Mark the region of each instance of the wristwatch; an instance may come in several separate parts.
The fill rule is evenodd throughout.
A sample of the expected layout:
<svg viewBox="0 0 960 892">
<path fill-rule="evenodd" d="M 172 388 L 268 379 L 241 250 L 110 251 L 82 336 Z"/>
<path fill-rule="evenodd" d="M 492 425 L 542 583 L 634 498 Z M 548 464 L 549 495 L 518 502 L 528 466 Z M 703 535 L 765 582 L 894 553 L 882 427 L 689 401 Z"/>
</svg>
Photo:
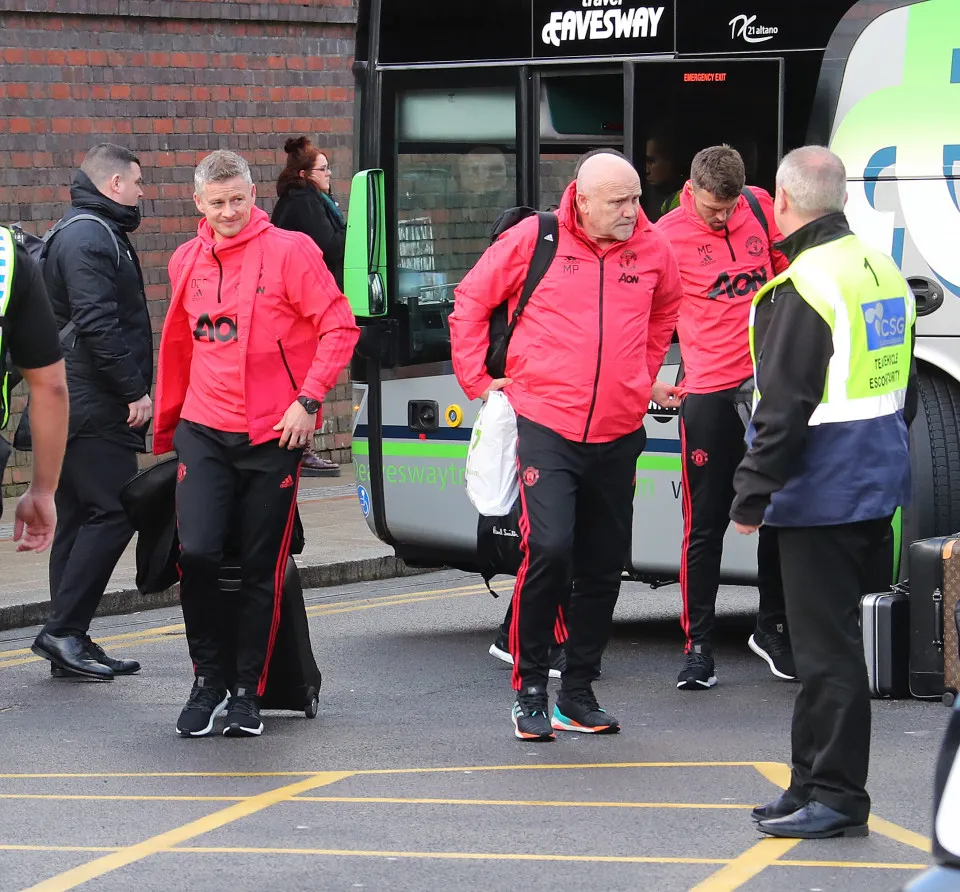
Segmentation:
<svg viewBox="0 0 960 892">
<path fill-rule="evenodd" d="M 316 415 L 321 406 L 321 401 L 304 396 L 300 396 L 296 399 L 309 415 Z"/>
</svg>

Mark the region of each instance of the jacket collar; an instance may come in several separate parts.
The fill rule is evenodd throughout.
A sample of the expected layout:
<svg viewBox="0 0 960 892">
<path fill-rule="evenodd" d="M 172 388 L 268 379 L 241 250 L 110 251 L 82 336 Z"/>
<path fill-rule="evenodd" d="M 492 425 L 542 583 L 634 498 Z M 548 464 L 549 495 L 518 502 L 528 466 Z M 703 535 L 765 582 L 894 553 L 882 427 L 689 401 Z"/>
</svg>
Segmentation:
<svg viewBox="0 0 960 892">
<path fill-rule="evenodd" d="M 852 234 L 849 224 L 843 212 L 835 212 L 817 219 L 805 225 L 773 246 L 780 251 L 792 262 L 804 251 L 817 246 L 822 245 L 846 236 Z"/>
<path fill-rule="evenodd" d="M 243 246 L 272 226 L 268 214 L 258 207 L 254 206 L 248 224 L 235 236 L 216 243 L 213 231 L 206 219 L 201 220 L 198 226 L 198 237 L 205 248 L 213 248 L 216 244 L 218 256 L 226 252 Z"/>
<path fill-rule="evenodd" d="M 74 208 L 94 211 L 99 215 L 113 222 L 124 232 L 131 232 L 136 230 L 140 223 L 140 211 L 138 206 L 127 206 L 114 201 L 101 193 L 87 175 L 79 169 L 75 175 L 71 188 L 71 203 Z"/>
</svg>

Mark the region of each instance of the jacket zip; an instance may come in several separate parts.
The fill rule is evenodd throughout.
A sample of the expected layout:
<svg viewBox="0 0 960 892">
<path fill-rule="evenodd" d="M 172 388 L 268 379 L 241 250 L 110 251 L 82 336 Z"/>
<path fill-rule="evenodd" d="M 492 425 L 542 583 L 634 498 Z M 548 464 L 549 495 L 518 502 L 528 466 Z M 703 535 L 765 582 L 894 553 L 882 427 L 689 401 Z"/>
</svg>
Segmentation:
<svg viewBox="0 0 960 892">
<path fill-rule="evenodd" d="M 589 428 L 596 405 L 601 367 L 603 336 L 603 294 L 604 272 L 604 258 L 599 256 L 600 270 L 599 307 L 599 329 L 598 352 L 596 372 L 592 396 L 585 427 L 583 442 L 586 443 L 588 438 Z"/>
<path fill-rule="evenodd" d="M 732 261 L 736 261 L 736 256 L 733 249 L 732 244 L 729 237 L 729 229 L 725 227 L 725 239 Z"/>
<path fill-rule="evenodd" d="M 283 364 L 289 378 L 293 390 L 298 391 L 299 389 L 296 384 L 295 380 L 290 367 L 287 361 L 281 340 L 277 338 L 277 342 Z"/>
<path fill-rule="evenodd" d="M 223 277 L 223 269 L 222 264 L 215 252 L 215 247 L 211 247 L 211 251 L 212 255 L 217 263 L 219 268 L 219 274 L 217 298 L 218 305 L 222 303 L 221 298 L 221 292 Z"/>
</svg>

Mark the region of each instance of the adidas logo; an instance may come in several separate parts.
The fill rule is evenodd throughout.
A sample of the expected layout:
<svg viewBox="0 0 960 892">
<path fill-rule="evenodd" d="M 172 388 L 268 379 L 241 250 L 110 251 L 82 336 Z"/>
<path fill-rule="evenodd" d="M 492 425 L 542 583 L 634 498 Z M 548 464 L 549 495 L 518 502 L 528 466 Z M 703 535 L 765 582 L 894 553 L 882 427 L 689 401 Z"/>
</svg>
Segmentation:
<svg viewBox="0 0 960 892">
<path fill-rule="evenodd" d="M 550 233 L 544 236 L 544 240 L 549 241 L 554 241 L 554 237 L 552 233 Z"/>
<path fill-rule="evenodd" d="M 285 479 L 281 482 L 280 487 L 282 489 L 291 487 L 295 484 L 291 475 L 287 475 Z"/>
</svg>

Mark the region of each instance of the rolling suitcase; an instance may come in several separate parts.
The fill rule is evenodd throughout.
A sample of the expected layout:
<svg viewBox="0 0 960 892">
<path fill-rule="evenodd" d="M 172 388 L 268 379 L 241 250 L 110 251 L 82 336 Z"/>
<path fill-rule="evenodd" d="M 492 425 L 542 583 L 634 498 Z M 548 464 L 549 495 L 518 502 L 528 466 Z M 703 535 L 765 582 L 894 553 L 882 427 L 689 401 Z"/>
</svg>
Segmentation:
<svg viewBox="0 0 960 892">
<path fill-rule="evenodd" d="M 909 553 L 910 567 L 910 619 L 911 631 L 909 688 L 912 695 L 919 698 L 933 698 L 944 697 L 945 702 L 952 702 L 956 692 L 958 668 L 955 663 L 956 649 L 945 651 L 945 639 L 948 635 L 955 642 L 956 630 L 948 628 L 949 619 L 953 617 L 960 593 L 960 539 L 956 535 L 920 540 L 911 544 Z M 948 690 L 945 675 L 946 663 L 950 663 L 952 690 Z M 949 658 L 945 661 L 945 653 L 949 653 Z"/>
<path fill-rule="evenodd" d="M 901 698 L 909 695 L 910 604 L 907 593 L 899 588 L 888 592 L 866 595 L 861 601 L 861 622 L 865 660 L 867 666 L 871 695 L 876 698 Z"/>
<path fill-rule="evenodd" d="M 307 718 L 315 718 L 318 712 L 320 690 L 322 677 L 313 654 L 299 573 L 293 557 L 288 557 L 277 634 L 268 669 L 266 690 L 260 701 L 261 708 L 304 712 Z M 238 596 L 240 585 L 240 568 L 236 563 L 227 562 L 220 569 L 220 596 L 225 603 L 220 615 L 235 620 L 236 611 L 228 608 L 227 601 Z M 233 689 L 235 676 L 236 639 L 235 622 L 225 623 L 224 658 L 224 678 L 229 688 Z"/>
</svg>

